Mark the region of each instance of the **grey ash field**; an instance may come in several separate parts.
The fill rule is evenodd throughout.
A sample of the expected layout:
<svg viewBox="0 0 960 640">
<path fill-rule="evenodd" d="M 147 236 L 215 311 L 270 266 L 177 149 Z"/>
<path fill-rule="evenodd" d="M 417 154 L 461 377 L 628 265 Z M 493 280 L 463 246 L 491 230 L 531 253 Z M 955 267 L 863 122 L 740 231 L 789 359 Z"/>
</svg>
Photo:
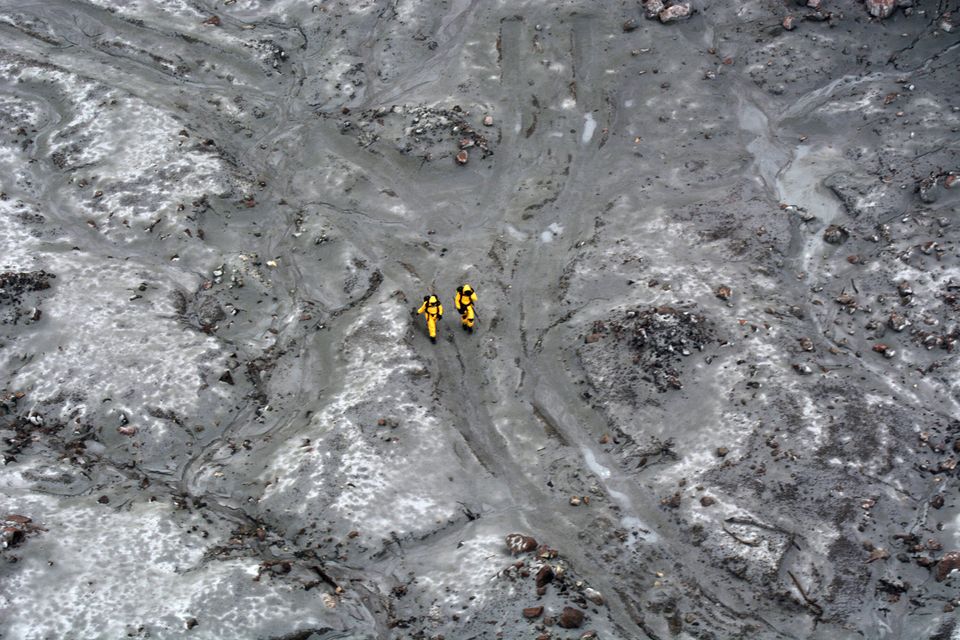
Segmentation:
<svg viewBox="0 0 960 640">
<path fill-rule="evenodd" d="M 693 1 L 677 2 L 522 1 L 4 0 L 0 3 L 0 302 L 2 546 L 0 553 L 0 638 L 511 639 L 956 639 L 960 557 L 957 463 L 960 458 L 960 250 L 960 6 L 956 0 Z M 448 308 L 436 346 L 411 311 L 432 290 Z M 452 293 L 466 281 L 479 290 L 477 332 L 460 332 Z"/>
</svg>

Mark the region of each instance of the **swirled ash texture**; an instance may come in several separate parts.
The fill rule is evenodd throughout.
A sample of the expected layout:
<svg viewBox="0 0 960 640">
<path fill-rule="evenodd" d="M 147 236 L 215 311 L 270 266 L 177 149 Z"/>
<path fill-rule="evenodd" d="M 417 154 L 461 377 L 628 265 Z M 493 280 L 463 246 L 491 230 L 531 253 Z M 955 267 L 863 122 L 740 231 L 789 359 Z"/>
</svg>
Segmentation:
<svg viewBox="0 0 960 640">
<path fill-rule="evenodd" d="M 957 2 L 690 2 L 690 16 L 664 25 L 655 10 L 687 3 L 396 1 L 0 1 L 0 434 L 3 438 L 0 636 L 14 638 L 458 638 L 579 637 L 590 629 L 602 638 L 945 638 L 955 636 L 958 415 L 960 112 Z M 479 291 L 477 331 L 461 332 L 452 293 L 466 281 Z M 447 308 L 436 346 L 410 311 L 435 292 Z M 539 548 L 512 555 L 504 538 L 517 533 L 537 539 Z"/>
</svg>

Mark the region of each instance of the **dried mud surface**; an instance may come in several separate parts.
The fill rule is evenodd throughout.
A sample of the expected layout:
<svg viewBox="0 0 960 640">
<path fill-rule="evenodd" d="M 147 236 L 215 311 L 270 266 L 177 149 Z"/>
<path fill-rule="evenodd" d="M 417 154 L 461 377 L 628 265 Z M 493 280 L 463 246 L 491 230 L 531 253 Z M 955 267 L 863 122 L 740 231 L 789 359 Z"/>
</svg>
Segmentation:
<svg viewBox="0 0 960 640">
<path fill-rule="evenodd" d="M 960 540 L 956 467 L 960 456 L 960 251 L 960 7 L 955 1 L 843 0 L 712 2 L 656 2 L 343 1 L 51 0 L 41 3 L 0 2 L 0 370 L 1 520 L 0 637 L 7 638 L 639 638 L 754 639 L 955 638 Z M 449 307 L 435 346 L 411 311 L 430 290 Z M 454 288 L 465 281 L 479 290 L 477 331 L 461 333 L 453 306 Z"/>
</svg>

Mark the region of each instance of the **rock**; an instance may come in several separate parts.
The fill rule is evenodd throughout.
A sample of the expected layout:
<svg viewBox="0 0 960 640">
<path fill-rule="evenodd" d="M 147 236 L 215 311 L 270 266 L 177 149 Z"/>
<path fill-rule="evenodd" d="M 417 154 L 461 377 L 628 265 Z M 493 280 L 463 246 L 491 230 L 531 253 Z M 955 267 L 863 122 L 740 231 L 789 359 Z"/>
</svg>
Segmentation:
<svg viewBox="0 0 960 640">
<path fill-rule="evenodd" d="M 939 199 L 941 180 L 946 176 L 942 173 L 933 172 L 927 177 L 919 181 L 915 190 L 917 191 L 922 202 L 929 204 L 935 203 Z"/>
<path fill-rule="evenodd" d="M 16 546 L 24 540 L 24 534 L 22 530 L 16 527 L 9 527 L 4 527 L 0 533 L 0 540 L 2 540 L 2 547 L 7 548 Z"/>
<path fill-rule="evenodd" d="M 676 508 L 680 506 L 682 497 L 681 493 L 677 492 L 672 495 L 668 497 L 661 499 L 660 504 L 667 507 L 672 508 Z"/>
<path fill-rule="evenodd" d="M 691 14 L 691 8 L 690 3 L 683 2 L 675 4 L 662 10 L 658 15 L 660 22 L 666 24 L 671 23 L 688 18 Z"/>
<path fill-rule="evenodd" d="M 133 426 L 127 425 L 117 427 L 117 431 L 121 434 L 125 436 L 134 436 L 137 432 L 137 428 Z"/>
<path fill-rule="evenodd" d="M 571 496 L 569 500 L 569 504 L 572 506 L 579 506 L 581 503 L 581 498 L 578 496 Z"/>
<path fill-rule="evenodd" d="M 493 116 L 489 115 L 485 115 L 482 121 L 483 125 L 488 127 L 493 126 L 494 122 Z"/>
<path fill-rule="evenodd" d="M 108 504 L 110 501 L 108 496 L 104 495 L 103 495 L 98 498 L 97 502 L 101 504 Z"/>
<path fill-rule="evenodd" d="M 19 524 L 28 524 L 32 522 L 32 519 L 26 516 L 21 515 L 17 514 L 10 514 L 5 516 L 4 520 L 9 522 L 13 522 Z"/>
<path fill-rule="evenodd" d="M 609 443 L 610 442 L 610 438 L 609 434 L 603 434 L 598 441 L 599 444 L 604 445 Z"/>
<path fill-rule="evenodd" d="M 907 318 L 893 311 L 888 318 L 888 326 L 893 330 L 897 332 L 901 332 L 912 323 Z"/>
<path fill-rule="evenodd" d="M 231 385 L 231 386 L 235 384 L 233 379 L 232 374 L 228 369 L 219 377 L 219 381 Z"/>
<path fill-rule="evenodd" d="M 529 552 L 535 550 L 538 545 L 537 541 L 532 537 L 517 533 L 510 533 L 505 538 L 505 542 L 507 547 L 513 554 Z"/>
<path fill-rule="evenodd" d="M 704 507 L 709 507 L 716 503 L 716 501 L 713 497 L 709 496 L 703 496 L 700 500 L 700 504 Z"/>
<path fill-rule="evenodd" d="M 721 458 L 725 457 L 729 452 L 728 448 L 726 447 L 718 447 L 716 451 L 716 455 Z"/>
<path fill-rule="evenodd" d="M 869 14 L 874 17 L 882 19 L 889 17 L 893 12 L 896 6 L 896 0 L 866 0 L 865 5 Z"/>
<path fill-rule="evenodd" d="M 664 10 L 665 6 L 663 0 L 645 0 L 643 4 L 646 19 L 655 19 L 659 16 L 660 12 Z"/>
<path fill-rule="evenodd" d="M 185 626 L 187 630 L 189 630 L 197 626 L 198 625 L 198 621 L 196 618 L 192 617 L 188 618 L 185 622 Z"/>
<path fill-rule="evenodd" d="M 866 561 L 866 563 L 871 563 L 880 560 L 886 559 L 890 557 L 890 553 L 886 550 L 878 547 L 873 550 Z"/>
<path fill-rule="evenodd" d="M 788 31 L 792 31 L 795 27 L 795 18 L 793 15 L 789 15 L 783 19 L 782 24 L 783 28 Z"/>
<path fill-rule="evenodd" d="M 590 344 L 594 343 L 598 341 L 602 338 L 602 334 L 598 333 L 592 333 L 587 335 L 584 340 L 586 344 Z"/>
<path fill-rule="evenodd" d="M 813 373 L 812 368 L 808 364 L 804 363 L 793 363 L 792 368 L 800 375 L 809 375 Z"/>
<path fill-rule="evenodd" d="M 571 607 L 564 607 L 564 608 L 559 618 L 558 625 L 563 628 L 570 629 L 578 628 L 582 625 L 584 618 L 584 613 L 578 609 Z"/>
<path fill-rule="evenodd" d="M 462 150 L 455 156 L 456 163 L 460 165 L 466 165 L 469 159 L 469 155 L 466 150 Z"/>
<path fill-rule="evenodd" d="M 534 619 L 539 617 L 542 615 L 544 608 L 543 606 L 534 606 L 534 607 L 523 608 L 523 616 L 528 619 Z"/>
<path fill-rule="evenodd" d="M 631 32 L 637 29 L 638 25 L 636 19 L 631 18 L 627 20 L 622 24 L 622 28 L 624 32 Z"/>
<path fill-rule="evenodd" d="M 849 238 L 849 232 L 844 227 L 836 225 L 829 225 L 824 232 L 823 237 L 824 241 L 830 244 L 840 245 Z"/>
<path fill-rule="evenodd" d="M 937 582 L 943 582 L 954 569 L 960 568 L 960 551 L 951 551 L 944 555 L 940 560 L 936 567 L 936 573 L 935 577 Z"/>
<path fill-rule="evenodd" d="M 808 352 L 814 351 L 814 346 L 812 340 L 807 337 L 800 337 L 798 341 L 802 350 Z"/>
<path fill-rule="evenodd" d="M 591 588 L 587 587 L 583 592 L 584 596 L 585 597 L 596 605 L 601 606 L 603 605 L 605 601 L 601 593 Z"/>
<path fill-rule="evenodd" d="M 593 640 L 599 637 L 598 636 L 597 632 L 593 630 L 589 630 L 580 635 L 580 640 Z"/>
<path fill-rule="evenodd" d="M 221 20 L 218 15 L 213 15 L 203 21 L 202 24 L 212 26 L 221 26 Z"/>
<path fill-rule="evenodd" d="M 721 285 L 716 288 L 715 293 L 716 297 L 720 299 L 725 301 L 730 299 L 732 295 L 732 291 L 731 287 L 725 285 Z"/>
<path fill-rule="evenodd" d="M 537 573 L 535 577 L 535 583 L 538 588 L 544 587 L 554 580 L 555 573 L 551 565 L 548 564 L 544 564 Z"/>
</svg>

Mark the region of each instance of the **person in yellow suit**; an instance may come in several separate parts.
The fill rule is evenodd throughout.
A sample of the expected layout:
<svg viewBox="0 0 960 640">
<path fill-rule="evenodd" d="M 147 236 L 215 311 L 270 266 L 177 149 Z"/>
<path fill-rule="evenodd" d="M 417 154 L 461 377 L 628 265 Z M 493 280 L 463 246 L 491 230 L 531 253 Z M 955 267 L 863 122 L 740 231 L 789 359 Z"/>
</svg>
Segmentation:
<svg viewBox="0 0 960 640">
<path fill-rule="evenodd" d="M 461 315 L 462 327 L 472 334 L 476 317 L 474 305 L 477 301 L 477 296 L 475 291 L 468 283 L 458 288 L 455 297 L 455 306 L 457 310 Z"/>
<path fill-rule="evenodd" d="M 436 295 L 428 295 L 423 297 L 423 303 L 417 311 L 417 314 L 424 314 L 426 319 L 429 335 L 432 343 L 436 344 L 437 328 L 437 323 L 443 316 L 443 307 Z"/>
</svg>

